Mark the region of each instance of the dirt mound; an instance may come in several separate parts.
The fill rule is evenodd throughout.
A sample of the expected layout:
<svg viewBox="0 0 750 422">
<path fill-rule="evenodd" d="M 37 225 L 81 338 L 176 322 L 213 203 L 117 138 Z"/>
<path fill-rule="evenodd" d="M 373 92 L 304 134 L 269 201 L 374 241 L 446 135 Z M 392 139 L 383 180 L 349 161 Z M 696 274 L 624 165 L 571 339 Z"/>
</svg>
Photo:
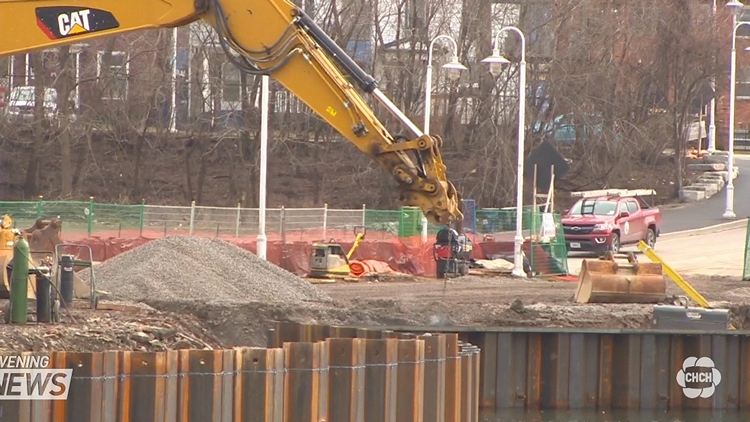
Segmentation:
<svg viewBox="0 0 750 422">
<path fill-rule="evenodd" d="M 109 298 L 139 302 L 147 299 L 165 301 L 177 300 L 225 303 L 272 302 L 295 304 L 312 301 L 329 301 L 330 297 L 306 281 L 258 257 L 252 253 L 223 240 L 186 236 L 170 236 L 147 243 L 94 266 L 97 290 L 107 291 Z M 81 275 L 87 283 L 88 271 L 83 271 Z"/>
<path fill-rule="evenodd" d="M 80 302 L 73 308 L 62 310 L 60 324 L 35 323 L 23 324 L 0 324 L 0 351 L 9 351 L 17 353 L 23 351 L 56 351 L 85 352 L 123 350 L 156 352 L 172 349 L 189 349 L 220 348 L 224 345 L 214 336 L 201 320 L 189 314 L 176 314 L 157 310 L 144 304 L 132 304 L 101 301 L 99 310 L 88 309 L 88 303 Z"/>
</svg>

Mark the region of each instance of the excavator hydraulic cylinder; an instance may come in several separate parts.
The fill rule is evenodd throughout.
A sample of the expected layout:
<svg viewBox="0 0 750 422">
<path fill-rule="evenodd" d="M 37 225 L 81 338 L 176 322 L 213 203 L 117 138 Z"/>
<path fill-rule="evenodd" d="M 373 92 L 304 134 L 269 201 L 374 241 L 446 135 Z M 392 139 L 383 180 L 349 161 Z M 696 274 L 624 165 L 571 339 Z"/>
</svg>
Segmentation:
<svg viewBox="0 0 750 422">
<path fill-rule="evenodd" d="M 68 307 L 72 306 L 74 291 L 74 281 L 75 277 L 74 266 L 74 257 L 71 255 L 62 255 L 59 262 L 60 272 L 60 293 L 62 297 L 60 305 L 62 307 Z"/>
<path fill-rule="evenodd" d="M 27 301 L 28 287 L 29 265 L 30 259 L 28 242 L 22 238 L 15 243 L 13 256 L 11 278 L 11 289 L 10 296 L 11 314 L 10 323 L 27 323 L 27 317 L 28 299 Z"/>
</svg>

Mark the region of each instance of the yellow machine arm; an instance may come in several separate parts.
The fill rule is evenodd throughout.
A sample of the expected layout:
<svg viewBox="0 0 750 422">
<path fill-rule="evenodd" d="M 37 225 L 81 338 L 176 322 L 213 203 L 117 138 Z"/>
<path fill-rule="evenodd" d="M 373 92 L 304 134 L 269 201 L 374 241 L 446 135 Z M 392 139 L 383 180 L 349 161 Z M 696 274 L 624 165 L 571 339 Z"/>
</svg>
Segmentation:
<svg viewBox="0 0 750 422">
<path fill-rule="evenodd" d="M 378 88 L 375 80 L 363 70 L 297 6 L 285 0 L 0 0 L 0 26 L 4 34 L 0 39 L 0 57 L 39 50 L 144 29 L 183 26 L 198 20 L 206 21 L 217 31 L 223 48 L 233 63 L 243 71 L 253 75 L 267 74 L 297 96 L 360 150 L 371 157 L 395 178 L 399 187 L 399 203 L 419 207 L 430 221 L 440 225 L 462 220 L 459 195 L 447 178 L 440 151 L 442 141 L 437 137 L 427 136 L 396 107 Z M 413 137 L 395 136 L 387 130 L 352 84 L 372 96 L 412 132 Z"/>
<path fill-rule="evenodd" d="M 347 259 L 351 259 L 352 256 L 354 252 L 360 244 L 364 238 L 364 234 L 363 233 L 359 233 L 356 237 L 354 242 L 347 254 Z"/>
</svg>

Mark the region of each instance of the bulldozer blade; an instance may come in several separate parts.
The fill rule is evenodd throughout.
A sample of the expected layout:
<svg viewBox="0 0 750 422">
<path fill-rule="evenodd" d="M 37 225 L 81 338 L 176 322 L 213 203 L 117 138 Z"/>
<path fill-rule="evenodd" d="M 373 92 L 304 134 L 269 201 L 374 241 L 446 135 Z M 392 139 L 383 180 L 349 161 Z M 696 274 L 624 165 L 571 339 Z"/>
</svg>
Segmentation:
<svg viewBox="0 0 750 422">
<path fill-rule="evenodd" d="M 664 275 L 662 265 L 657 263 L 638 263 L 631 254 L 626 264 L 621 264 L 615 261 L 611 255 L 602 260 L 584 260 L 579 275 L 578 285 L 574 298 L 577 303 L 658 303 L 666 299 L 666 279 Z"/>
</svg>

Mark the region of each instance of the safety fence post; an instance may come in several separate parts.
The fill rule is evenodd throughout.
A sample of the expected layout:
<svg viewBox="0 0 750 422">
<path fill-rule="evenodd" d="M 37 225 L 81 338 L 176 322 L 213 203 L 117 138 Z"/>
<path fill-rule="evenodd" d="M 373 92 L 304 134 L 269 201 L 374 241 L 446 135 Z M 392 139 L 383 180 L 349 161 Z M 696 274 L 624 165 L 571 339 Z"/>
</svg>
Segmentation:
<svg viewBox="0 0 750 422">
<path fill-rule="evenodd" d="M 88 211 L 87 216 L 87 229 L 88 235 L 90 238 L 93 230 L 94 214 L 94 197 L 90 196 Z"/>
<path fill-rule="evenodd" d="M 328 208 L 328 204 L 326 203 L 324 204 L 323 213 L 323 239 L 327 239 L 327 226 Z"/>
<path fill-rule="evenodd" d="M 43 214 L 43 206 L 44 202 L 43 197 L 44 196 L 40 195 L 38 200 L 36 214 L 36 218 L 41 218 Z"/>
<path fill-rule="evenodd" d="M 194 199 L 191 203 L 190 217 L 189 228 L 189 235 L 193 235 L 194 228 L 195 214 L 195 202 Z"/>
<path fill-rule="evenodd" d="M 236 219 L 235 230 L 235 237 L 238 238 L 239 236 L 240 227 L 241 213 L 241 203 L 238 202 L 237 207 Z"/>
<path fill-rule="evenodd" d="M 362 207 L 362 226 L 365 227 L 366 227 L 366 213 L 367 209 L 366 208 L 366 204 L 363 204 Z"/>
<path fill-rule="evenodd" d="M 142 198 L 142 200 L 139 213 L 139 237 L 143 237 L 143 233 L 145 221 L 145 198 Z"/>
</svg>

